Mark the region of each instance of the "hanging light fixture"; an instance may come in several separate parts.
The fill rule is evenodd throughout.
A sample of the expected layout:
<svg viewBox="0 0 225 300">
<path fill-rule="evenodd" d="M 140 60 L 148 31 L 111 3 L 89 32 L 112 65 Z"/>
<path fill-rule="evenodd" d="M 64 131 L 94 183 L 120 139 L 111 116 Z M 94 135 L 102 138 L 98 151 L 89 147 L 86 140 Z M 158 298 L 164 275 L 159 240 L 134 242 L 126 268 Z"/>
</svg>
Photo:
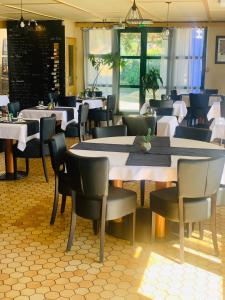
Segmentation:
<svg viewBox="0 0 225 300">
<path fill-rule="evenodd" d="M 202 28 L 197 28 L 196 30 L 196 34 L 195 38 L 198 39 L 203 39 L 204 31 L 204 29 Z"/>
<path fill-rule="evenodd" d="M 141 13 L 139 9 L 136 4 L 135 0 L 134 1 L 132 7 L 131 7 L 126 16 L 125 21 L 126 24 L 138 25 L 143 24 L 151 24 L 153 23 L 151 19 L 147 19 L 143 18 Z"/>
<path fill-rule="evenodd" d="M 169 27 L 169 5 L 173 2 L 165 2 L 167 5 L 167 25 L 164 29 L 163 27 L 162 36 L 163 40 L 167 40 L 169 36 L 170 32 Z"/>
<path fill-rule="evenodd" d="M 21 1 L 21 16 L 19 22 L 19 26 L 20 28 L 24 28 L 25 26 L 25 21 L 23 17 L 22 10 L 23 12 L 22 7 L 22 0 Z"/>
<path fill-rule="evenodd" d="M 26 26 L 25 19 L 24 21 L 23 14 L 23 9 L 22 4 L 23 6 L 22 0 L 21 0 L 20 4 L 21 16 L 19 22 L 19 27 L 21 28 L 25 28 Z M 28 21 L 27 26 L 30 27 L 31 27 L 31 26 L 35 28 L 36 27 L 38 26 L 37 21 L 33 19 L 32 19 Z"/>
</svg>

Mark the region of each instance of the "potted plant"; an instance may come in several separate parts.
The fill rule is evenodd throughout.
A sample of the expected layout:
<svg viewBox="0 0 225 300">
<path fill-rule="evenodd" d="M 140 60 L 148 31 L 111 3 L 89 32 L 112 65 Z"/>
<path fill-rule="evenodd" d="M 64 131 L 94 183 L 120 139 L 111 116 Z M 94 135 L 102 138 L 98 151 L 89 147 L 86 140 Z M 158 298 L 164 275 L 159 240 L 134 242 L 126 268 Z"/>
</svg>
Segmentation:
<svg viewBox="0 0 225 300">
<path fill-rule="evenodd" d="M 104 66 L 108 66 L 110 70 L 111 69 L 115 67 L 122 66 L 125 64 L 123 60 L 121 60 L 119 55 L 117 54 L 107 53 L 109 54 L 104 54 L 100 56 L 92 55 L 94 54 L 89 54 L 88 58 L 94 68 L 97 72 L 97 73 L 92 84 L 92 85 L 91 89 L 88 89 L 93 95 L 96 90 L 97 90 L 97 83 L 99 76 L 101 73 L 104 67 Z"/>
<path fill-rule="evenodd" d="M 151 147 L 151 143 L 153 136 L 151 133 L 151 128 L 149 128 L 146 136 L 143 136 L 143 142 L 141 146 L 142 149 L 146 152 L 150 151 Z"/>
<path fill-rule="evenodd" d="M 163 81 L 160 75 L 160 74 L 159 70 L 154 67 L 153 67 L 142 77 L 142 81 L 144 90 L 148 90 L 146 91 L 152 90 L 153 94 L 153 99 L 156 99 L 156 92 L 159 88 L 159 84 L 160 82 L 163 86 Z"/>
</svg>

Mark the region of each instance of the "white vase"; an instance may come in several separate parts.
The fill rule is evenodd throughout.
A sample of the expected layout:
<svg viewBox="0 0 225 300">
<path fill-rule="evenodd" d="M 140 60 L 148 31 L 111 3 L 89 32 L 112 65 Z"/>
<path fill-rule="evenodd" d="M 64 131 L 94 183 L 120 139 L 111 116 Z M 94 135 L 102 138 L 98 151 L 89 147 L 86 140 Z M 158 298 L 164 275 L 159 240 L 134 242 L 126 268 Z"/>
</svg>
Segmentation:
<svg viewBox="0 0 225 300">
<path fill-rule="evenodd" d="M 143 150 L 148 151 L 150 151 L 151 147 L 151 143 L 149 142 L 144 142 L 143 145 Z"/>
</svg>

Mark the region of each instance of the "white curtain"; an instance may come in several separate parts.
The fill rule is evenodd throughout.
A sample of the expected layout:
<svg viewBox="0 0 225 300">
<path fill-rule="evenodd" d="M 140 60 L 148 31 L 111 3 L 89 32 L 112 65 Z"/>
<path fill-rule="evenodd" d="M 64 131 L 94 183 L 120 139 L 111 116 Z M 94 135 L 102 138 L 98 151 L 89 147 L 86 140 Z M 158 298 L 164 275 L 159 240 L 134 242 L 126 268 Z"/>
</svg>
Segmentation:
<svg viewBox="0 0 225 300">
<path fill-rule="evenodd" d="M 168 85 L 169 89 L 177 88 L 178 93 L 188 93 L 192 91 L 199 91 L 201 87 L 202 65 L 203 54 L 204 36 L 204 29 L 195 28 L 178 28 L 173 30 L 173 33 L 171 38 L 170 53 L 170 58 L 168 78 Z"/>
</svg>

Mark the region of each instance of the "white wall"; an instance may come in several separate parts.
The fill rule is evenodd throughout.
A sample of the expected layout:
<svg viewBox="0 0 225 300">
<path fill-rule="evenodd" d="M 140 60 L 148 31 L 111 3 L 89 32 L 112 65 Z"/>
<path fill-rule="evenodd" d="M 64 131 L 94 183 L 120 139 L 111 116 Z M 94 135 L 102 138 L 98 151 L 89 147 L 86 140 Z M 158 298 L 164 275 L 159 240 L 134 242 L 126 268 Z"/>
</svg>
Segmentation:
<svg viewBox="0 0 225 300">
<path fill-rule="evenodd" d="M 225 22 L 224 25 L 217 25 L 219 26 L 213 25 L 208 27 L 207 49 L 206 54 L 206 65 L 205 84 L 205 88 L 214 88 L 219 89 L 219 93 L 225 95 L 225 64 L 215 64 L 215 54 L 216 40 L 216 36 L 225 36 Z"/>
<path fill-rule="evenodd" d="M 82 31 L 80 28 L 76 27 L 74 22 L 69 21 L 65 20 L 64 22 L 65 28 L 65 39 L 68 38 L 76 38 L 77 51 L 76 52 L 76 67 L 77 87 L 77 93 L 79 93 L 83 91 L 84 87 L 84 76 L 83 57 L 83 36 Z M 66 46 L 66 42 L 65 40 L 65 44 Z"/>
</svg>

